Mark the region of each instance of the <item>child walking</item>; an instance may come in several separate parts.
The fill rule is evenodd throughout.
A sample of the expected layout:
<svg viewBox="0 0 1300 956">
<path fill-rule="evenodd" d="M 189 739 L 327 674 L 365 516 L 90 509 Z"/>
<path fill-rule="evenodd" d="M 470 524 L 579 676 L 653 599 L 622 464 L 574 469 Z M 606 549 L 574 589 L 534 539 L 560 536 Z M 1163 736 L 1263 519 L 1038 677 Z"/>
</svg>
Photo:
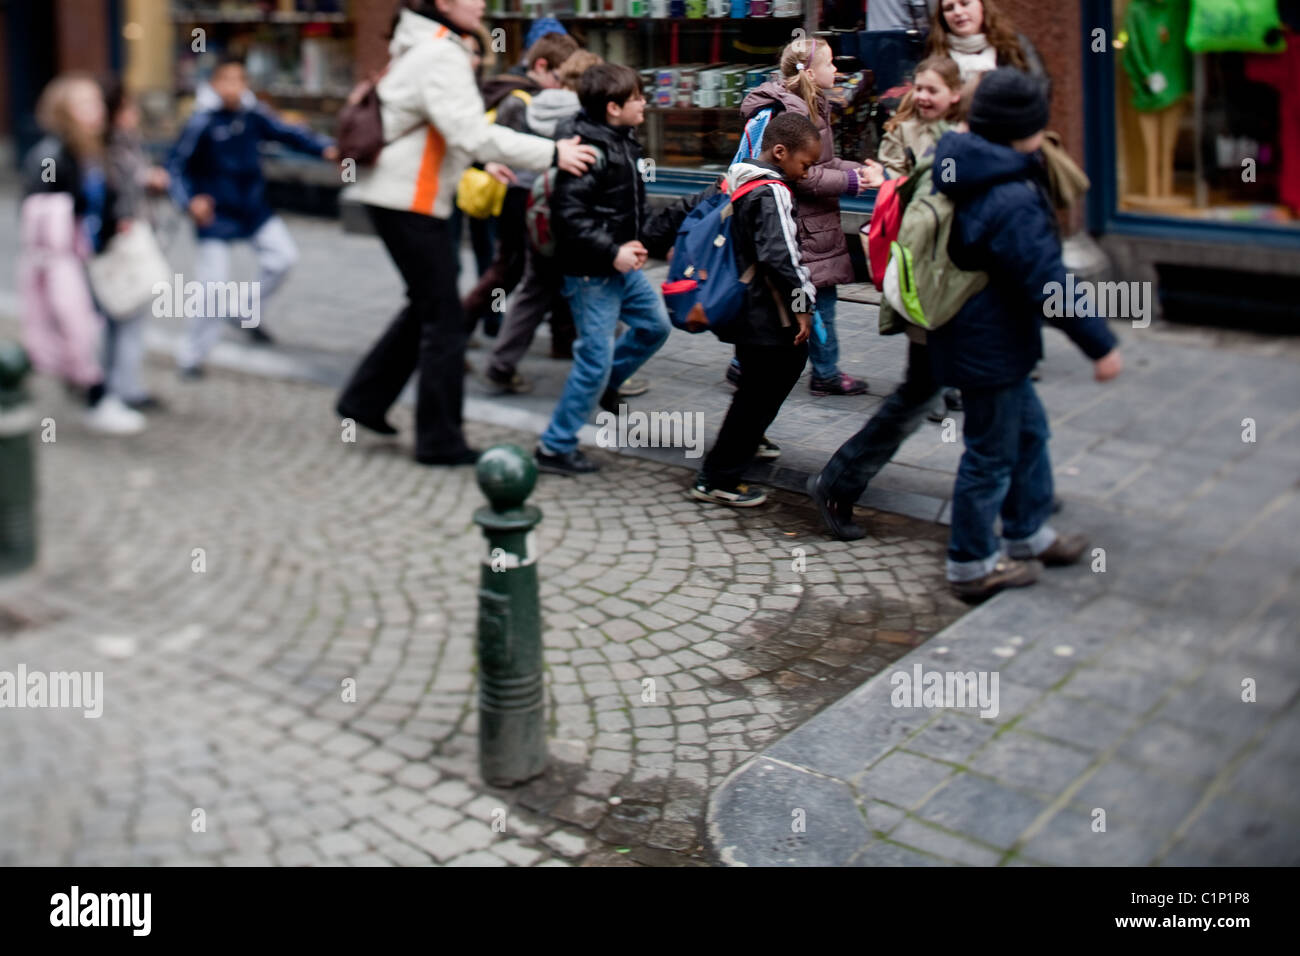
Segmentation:
<svg viewBox="0 0 1300 956">
<path fill-rule="evenodd" d="M 92 254 L 102 251 L 117 230 L 118 199 L 105 171 L 104 146 L 106 111 L 103 94 L 97 82 L 86 74 L 69 74 L 55 78 L 43 91 L 37 106 L 37 120 L 46 135 L 27 154 L 21 220 L 22 251 L 18 265 L 24 342 L 36 370 L 56 376 L 70 386 L 85 390 L 87 427 L 106 434 L 135 434 L 145 429 L 146 419 L 110 387 L 99 358 L 103 320 L 96 308 L 85 267 Z"/>
<path fill-rule="evenodd" d="M 248 88 L 242 60 L 227 57 L 214 70 L 210 84 L 221 102 L 215 109 L 200 111 L 192 116 L 173 149 L 168 163 L 173 199 L 194 218 L 198 233 L 194 277 L 205 287 L 228 280 L 230 243 L 241 240 L 250 240 L 259 263 L 259 299 L 262 309 L 297 259 L 297 250 L 284 222 L 267 203 L 258 147 L 262 141 L 277 141 L 299 151 L 332 160 L 337 158 L 337 147 L 305 128 L 285 124 L 262 108 L 245 108 L 244 99 Z M 182 378 L 198 378 L 202 373 L 202 365 L 220 335 L 222 316 L 194 317 L 177 353 Z M 245 327 L 254 341 L 265 344 L 273 340 L 258 323 Z"/>
<path fill-rule="evenodd" d="M 738 272 L 743 275 L 756 265 L 757 271 L 749 286 L 745 313 L 723 339 L 734 343 L 744 371 L 720 431 L 691 491 L 693 498 L 738 507 L 763 505 L 767 494 L 740 482 L 743 472 L 756 455 L 765 432 L 800 377 L 807 361 L 812 309 L 818 305 L 817 294 L 795 242 L 795 216 L 791 190 L 816 164 L 821 152 L 821 134 L 808 118 L 794 112 L 783 112 L 766 125 L 761 152 L 755 160 L 732 164 L 726 176 L 729 193 L 754 180 L 779 178 L 784 182 L 760 186 L 742 195 L 733 203 L 735 251 Z M 801 301 L 809 311 L 795 311 L 793 306 Z"/>
<path fill-rule="evenodd" d="M 818 310 L 825 332 L 825 341 L 816 336 L 808 341 L 813 373 L 809 388 L 814 396 L 866 394 L 869 384 L 840 370 L 835 320 L 838 284 L 853 282 L 854 273 L 841 223 L 839 197 L 860 195 L 884 181 L 880 165 L 871 160 L 862 165 L 834 157 L 829 104 L 824 91 L 834 86 L 835 73 L 831 48 L 825 40 L 799 39 L 786 46 L 780 58 L 779 79 L 763 84 L 745 98 L 740 111 L 747 124 L 735 162 L 748 159 L 764 140 L 764 128 L 774 115 L 791 111 L 814 121 L 823 142 L 818 162 L 797 187 L 799 248 L 802 262 L 807 267 L 817 291 Z M 744 365 L 735 359 L 726 376 L 735 385 Z"/>
<path fill-rule="evenodd" d="M 928 335 L 928 348 L 937 380 L 961 388 L 965 405 L 964 446 L 954 488 L 946 576 L 955 595 L 970 602 L 981 601 L 1004 588 L 1031 585 L 1042 567 L 1075 564 L 1089 545 L 1083 534 L 1059 535 L 1048 523 L 1053 503 L 1048 422 L 1029 375 L 1042 355 L 1041 327 L 1051 283 L 1066 284 L 1059 229 L 1039 151 L 1048 118 L 1048 103 L 1042 82 L 1014 68 L 1005 67 L 986 74 L 973 96 L 967 120 L 971 132 L 946 134 L 936 146 L 936 166 L 952 160 L 960 173 L 955 179 L 936 177 L 936 189 L 952 198 L 956 210 L 948 252 L 959 269 L 988 271 L 990 283 L 966 303 L 952 320 Z M 1123 365 L 1116 339 L 1102 319 L 1091 317 L 1062 321 L 1058 325 L 1095 364 L 1095 379 L 1106 382 L 1119 374 Z M 994 527 L 1000 515 L 1004 554 Z"/>
<path fill-rule="evenodd" d="M 598 149 L 597 163 L 580 177 L 560 171 L 552 198 L 557 267 L 563 276 L 562 287 L 577 328 L 573 365 L 556 408 L 534 454 L 541 472 L 572 476 L 598 471 L 600 466 L 578 450 L 578 433 L 599 400 L 600 408 L 617 414 L 619 387 L 664 344 L 671 328 L 665 305 L 641 270 L 649 255 L 664 253 L 672 237 L 667 229 L 649 228 L 641 163 L 643 154 L 633 131 L 644 122 L 645 102 L 637 72 L 625 66 L 603 63 L 585 70 L 578 85 L 582 112 L 559 128 L 562 136 L 574 134 Z M 622 335 L 614 338 L 620 320 L 628 327 Z"/>
</svg>

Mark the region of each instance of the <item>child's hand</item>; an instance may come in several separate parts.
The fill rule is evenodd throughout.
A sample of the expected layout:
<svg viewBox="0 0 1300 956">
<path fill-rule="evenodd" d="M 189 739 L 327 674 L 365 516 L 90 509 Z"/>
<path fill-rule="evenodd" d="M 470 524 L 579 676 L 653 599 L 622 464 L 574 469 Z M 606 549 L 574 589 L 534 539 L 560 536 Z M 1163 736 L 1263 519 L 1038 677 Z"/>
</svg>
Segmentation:
<svg viewBox="0 0 1300 956">
<path fill-rule="evenodd" d="M 215 218 L 215 207 L 213 198 L 209 195 L 199 194 L 191 199 L 188 209 L 190 215 L 200 227 L 207 227 Z"/>
<path fill-rule="evenodd" d="M 621 273 L 627 273 L 640 268 L 648 257 L 648 252 L 640 241 L 634 240 L 620 246 L 614 262 L 615 268 Z"/>
<path fill-rule="evenodd" d="M 337 161 L 340 156 L 340 152 L 337 146 L 331 145 L 324 150 L 321 155 L 323 159 L 332 162 Z"/>
<path fill-rule="evenodd" d="M 580 140 L 578 136 L 556 141 L 556 151 L 557 157 L 556 164 L 558 168 L 574 176 L 581 176 L 596 160 L 596 153 L 593 147 L 580 145 Z"/>
<path fill-rule="evenodd" d="M 859 173 L 860 188 L 859 194 L 868 189 L 879 188 L 885 180 L 883 166 L 874 160 L 868 159 L 863 163 L 863 171 Z"/>
<path fill-rule="evenodd" d="M 812 329 L 812 318 L 810 313 L 798 313 L 794 316 L 798 324 L 799 329 L 792 343 L 796 346 L 801 345 L 807 341 L 810 337 Z"/>
<path fill-rule="evenodd" d="M 510 168 L 502 164 L 493 162 L 489 162 L 484 165 L 484 171 L 486 172 L 499 182 L 506 185 L 518 185 L 518 181 L 516 176 Z"/>
<path fill-rule="evenodd" d="M 149 168 L 146 174 L 146 188 L 152 191 L 160 193 L 166 192 L 170 183 L 170 176 L 165 168 L 158 166 L 154 166 Z"/>
<path fill-rule="evenodd" d="M 1110 381 L 1118 376 L 1123 368 L 1123 360 L 1118 347 L 1113 349 L 1106 355 L 1096 361 L 1094 365 L 1094 372 L 1096 380 L 1100 382 Z"/>
</svg>

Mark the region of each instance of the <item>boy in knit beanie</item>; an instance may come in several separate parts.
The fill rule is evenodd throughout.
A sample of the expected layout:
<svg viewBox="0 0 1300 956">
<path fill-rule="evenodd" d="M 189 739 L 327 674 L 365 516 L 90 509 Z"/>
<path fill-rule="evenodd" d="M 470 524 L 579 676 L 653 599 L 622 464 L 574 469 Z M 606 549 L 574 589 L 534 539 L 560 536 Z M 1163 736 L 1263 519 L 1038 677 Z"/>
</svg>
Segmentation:
<svg viewBox="0 0 1300 956">
<path fill-rule="evenodd" d="M 970 133 L 947 133 L 935 147 L 935 187 L 954 201 L 955 215 L 948 253 L 959 268 L 988 272 L 990 283 L 968 301 L 949 323 L 929 333 L 928 344 L 937 382 L 963 391 L 965 448 L 954 486 L 947 574 L 953 593 L 967 601 L 981 601 L 1002 589 L 1033 584 L 1042 567 L 1075 564 L 1090 544 L 1082 534 L 1060 534 L 1047 523 L 1052 511 L 1053 491 L 1046 416 L 1029 376 L 1042 354 L 1041 329 L 1047 298 L 1067 284 L 1058 225 L 1047 191 L 1046 174 L 1038 151 L 1048 119 L 1048 102 L 1041 82 L 1011 67 L 986 73 L 973 96 L 967 119 Z M 1116 339 L 1100 317 L 1051 320 L 1094 362 L 1097 381 L 1113 379 L 1123 367 Z M 1001 541 L 994 530 L 1001 516 Z"/>
</svg>

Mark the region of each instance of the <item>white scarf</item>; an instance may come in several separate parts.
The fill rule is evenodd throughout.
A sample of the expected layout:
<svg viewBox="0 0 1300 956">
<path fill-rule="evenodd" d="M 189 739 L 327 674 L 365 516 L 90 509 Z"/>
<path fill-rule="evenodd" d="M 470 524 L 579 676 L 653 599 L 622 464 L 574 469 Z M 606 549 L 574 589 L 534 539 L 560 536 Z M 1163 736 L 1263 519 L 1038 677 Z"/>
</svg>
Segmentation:
<svg viewBox="0 0 1300 956">
<path fill-rule="evenodd" d="M 971 78 L 997 68 L 997 49 L 989 44 L 985 34 L 981 33 L 964 37 L 949 33 L 948 42 L 950 56 L 958 65 L 962 83 L 968 82 Z"/>
</svg>

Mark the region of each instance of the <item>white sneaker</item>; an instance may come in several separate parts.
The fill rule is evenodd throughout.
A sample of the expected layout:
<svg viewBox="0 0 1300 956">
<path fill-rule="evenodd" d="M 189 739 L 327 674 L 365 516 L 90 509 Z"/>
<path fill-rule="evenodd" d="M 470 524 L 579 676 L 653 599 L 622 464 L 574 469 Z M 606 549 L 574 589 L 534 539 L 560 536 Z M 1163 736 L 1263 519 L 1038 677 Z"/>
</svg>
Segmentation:
<svg viewBox="0 0 1300 956">
<path fill-rule="evenodd" d="M 109 394 L 104 396 L 95 406 L 86 413 L 85 422 L 90 429 L 106 434 L 126 435 L 140 433 L 146 426 L 146 417 L 125 405 L 117 396 Z"/>
</svg>

